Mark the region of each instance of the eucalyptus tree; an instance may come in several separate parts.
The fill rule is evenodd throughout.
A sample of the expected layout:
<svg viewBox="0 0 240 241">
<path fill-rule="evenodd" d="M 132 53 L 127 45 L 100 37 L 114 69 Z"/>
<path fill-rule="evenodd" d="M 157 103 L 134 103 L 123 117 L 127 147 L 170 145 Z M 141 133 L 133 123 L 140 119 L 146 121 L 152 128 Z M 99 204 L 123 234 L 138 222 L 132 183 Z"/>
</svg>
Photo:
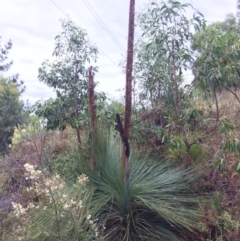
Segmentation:
<svg viewBox="0 0 240 241">
<path fill-rule="evenodd" d="M 183 4 L 177 1 L 170 0 L 161 2 L 153 1 L 146 11 L 139 15 L 139 25 L 143 33 L 143 37 L 149 49 L 153 49 L 155 45 L 158 46 L 155 50 L 151 61 L 163 62 L 155 66 L 159 67 L 151 73 L 165 73 L 157 79 L 165 82 L 168 86 L 172 86 L 172 98 L 174 102 L 175 114 L 180 129 L 183 135 L 183 139 L 186 146 L 186 150 L 185 165 L 187 166 L 189 162 L 189 154 L 191 146 L 187 139 L 184 123 L 182 121 L 183 114 L 182 109 L 182 94 L 181 85 L 183 82 L 183 70 L 190 69 L 191 65 L 194 61 L 194 53 L 190 46 L 190 42 L 193 37 L 194 31 L 199 31 L 205 24 L 202 14 L 197 11 L 188 3 Z M 189 19 L 186 15 L 186 12 L 194 11 L 193 16 Z M 152 86 L 156 86 L 156 81 Z"/>
<path fill-rule="evenodd" d="M 68 107 L 61 110 L 68 109 L 68 111 L 61 114 L 65 117 L 62 120 L 76 129 L 78 143 L 81 144 L 81 138 L 80 134 L 81 124 L 81 114 L 83 114 L 86 109 L 88 86 L 88 64 L 96 62 L 98 49 L 90 43 L 86 31 L 77 26 L 70 20 L 61 20 L 63 31 L 55 37 L 55 48 L 53 52 L 54 60 L 53 62 L 47 61 L 43 62 L 42 66 L 39 70 L 39 80 L 44 82 L 49 86 L 55 89 L 60 102 Z M 97 67 L 93 67 L 93 72 L 97 71 Z M 62 124 L 60 118 L 59 124 Z"/>
<path fill-rule="evenodd" d="M 135 50 L 134 73 L 134 94 L 136 97 L 135 103 L 139 102 L 137 103 L 144 109 L 149 107 L 153 109 L 163 107 L 165 108 L 174 107 L 173 97 L 172 99 L 173 88 L 170 77 L 168 73 L 168 64 L 165 58 L 165 52 L 160 43 L 150 44 L 146 41 L 139 40 L 135 46 Z"/>
<path fill-rule="evenodd" d="M 204 91 L 213 95 L 216 107 L 216 120 L 218 123 L 219 117 L 219 110 L 217 92 L 225 89 L 232 93 L 238 100 L 240 103 L 240 100 L 236 92 L 237 87 L 239 87 L 240 69 L 240 42 L 239 27 L 236 20 L 232 15 L 228 15 L 226 20 L 223 22 L 211 24 L 195 35 L 193 43 L 193 49 L 196 49 L 199 53 L 198 57 L 194 65 L 194 71 L 195 77 L 194 84 Z"/>
</svg>

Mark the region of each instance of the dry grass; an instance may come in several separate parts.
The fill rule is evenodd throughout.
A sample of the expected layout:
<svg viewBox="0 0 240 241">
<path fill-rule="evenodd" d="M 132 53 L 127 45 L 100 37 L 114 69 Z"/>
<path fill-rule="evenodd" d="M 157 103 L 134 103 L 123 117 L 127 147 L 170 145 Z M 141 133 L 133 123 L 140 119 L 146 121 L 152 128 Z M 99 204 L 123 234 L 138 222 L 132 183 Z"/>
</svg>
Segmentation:
<svg viewBox="0 0 240 241">
<path fill-rule="evenodd" d="M 220 116 L 223 118 L 224 117 L 233 120 L 236 125 L 236 126 L 240 127 L 239 116 L 240 118 L 240 104 L 234 96 L 230 93 L 226 91 L 224 91 L 218 95 L 219 99 Z M 240 91 L 238 91 L 237 93 L 239 97 L 240 95 Z"/>
<path fill-rule="evenodd" d="M 234 169 L 234 164 L 239 162 L 240 158 L 239 154 L 235 152 L 231 152 L 220 148 L 222 141 L 228 138 L 236 138 L 240 139 L 240 104 L 236 98 L 230 92 L 224 91 L 218 94 L 220 121 L 216 124 L 216 108 L 213 100 L 199 99 L 196 101 L 197 107 L 205 110 L 204 119 L 209 121 L 208 123 L 199 127 L 199 130 L 202 134 L 202 144 L 205 149 L 207 154 L 205 159 L 202 161 L 203 165 L 215 166 L 213 171 L 207 175 L 206 179 L 207 181 L 206 186 L 212 190 L 214 190 L 215 195 L 221 200 L 218 208 L 219 214 L 227 211 L 232 217 L 232 218 L 240 223 L 240 176 Z M 220 133 L 220 128 L 222 121 L 227 118 L 235 127 L 235 131 L 224 134 L 225 133 Z M 227 233 L 222 240 L 240 241 L 240 229 Z M 208 210 L 205 218 L 208 217 L 206 223 L 212 220 L 211 223 L 215 222 L 214 221 L 212 210 Z M 240 90 L 236 93 L 240 96 Z M 222 158 L 222 162 L 217 164 Z"/>
<path fill-rule="evenodd" d="M 240 124 L 238 120 L 240 116 L 240 104 L 234 95 L 227 91 L 221 91 L 223 92 L 217 94 L 219 105 L 220 115 L 220 119 L 223 118 L 228 118 L 234 121 L 235 121 L 236 124 Z M 216 117 L 216 108 L 215 103 L 213 99 L 200 98 L 196 100 L 196 104 L 198 108 L 203 109 L 207 112 L 207 117 L 215 119 Z M 240 89 L 236 92 L 239 97 L 240 97 Z"/>
</svg>

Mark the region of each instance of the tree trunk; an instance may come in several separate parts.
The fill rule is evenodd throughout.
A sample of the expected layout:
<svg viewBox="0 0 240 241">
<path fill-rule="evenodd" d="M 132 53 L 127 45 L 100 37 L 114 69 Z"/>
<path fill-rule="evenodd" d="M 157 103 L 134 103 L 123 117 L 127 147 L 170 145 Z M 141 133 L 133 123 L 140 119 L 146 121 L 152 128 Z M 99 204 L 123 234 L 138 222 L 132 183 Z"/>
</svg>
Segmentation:
<svg viewBox="0 0 240 241">
<path fill-rule="evenodd" d="M 216 123 L 220 122 L 219 121 L 219 109 L 218 100 L 217 96 L 216 91 L 217 90 L 213 89 L 214 99 L 215 99 L 216 111 Z"/>
<path fill-rule="evenodd" d="M 187 138 L 185 128 L 184 130 L 184 125 L 182 128 L 182 133 L 183 139 L 186 149 L 186 151 L 184 159 L 184 167 L 187 168 L 189 166 L 190 162 L 190 154 L 191 146 Z"/>
<path fill-rule="evenodd" d="M 77 120 L 79 116 L 78 109 L 78 102 L 77 104 L 78 101 L 77 94 L 75 91 L 75 119 Z M 76 129 L 77 139 L 79 146 L 81 145 L 80 129 L 79 131 L 78 126 Z"/>
<path fill-rule="evenodd" d="M 178 119 L 180 120 L 181 116 L 180 109 L 179 92 L 179 88 L 178 81 L 176 74 L 177 69 L 176 68 L 175 63 L 175 59 L 173 64 L 174 68 L 174 90 L 175 94 L 174 92 L 175 96 L 174 100 L 175 102 L 175 112 Z"/>
<path fill-rule="evenodd" d="M 77 121 L 79 117 L 78 106 L 78 94 L 76 90 L 74 93 L 74 104 L 75 116 L 75 120 Z M 76 129 L 77 139 L 79 146 L 81 146 L 81 142 L 80 131 L 78 128 L 78 125 Z M 76 85 L 77 83 L 77 75 L 75 72 L 74 81 Z"/>
<path fill-rule="evenodd" d="M 124 126 L 124 132 L 126 136 L 126 138 L 129 138 L 130 130 L 131 113 L 132 105 L 132 74 L 133 58 L 133 54 L 134 34 L 134 16 L 135 0 L 130 0 L 129 22 L 128 42 L 127 62 L 126 71 L 126 81 L 125 100 L 125 107 Z"/>
<path fill-rule="evenodd" d="M 89 69 L 89 73 L 88 90 L 89 103 L 90 121 L 91 131 L 93 136 L 95 135 L 97 130 L 95 129 L 97 128 L 96 125 L 96 106 L 94 94 L 94 81 L 92 71 L 92 65 Z"/>
<path fill-rule="evenodd" d="M 94 95 L 94 82 L 92 70 L 92 66 L 90 66 L 89 70 L 88 89 L 89 110 L 90 116 L 90 125 L 92 141 L 92 147 L 93 149 L 97 148 L 97 131 L 96 112 L 96 105 Z M 93 170 L 94 170 L 96 166 L 96 162 L 94 158 L 92 157 L 91 161 L 90 159 L 90 164 Z"/>
<path fill-rule="evenodd" d="M 130 0 L 129 18 L 128 35 L 128 42 L 127 55 L 126 76 L 126 80 L 125 101 L 125 105 L 124 126 L 124 134 L 127 141 L 128 143 L 128 140 L 130 133 L 131 116 L 132 104 L 132 77 L 133 55 L 134 33 L 134 24 L 135 4 L 135 0 Z M 126 150 L 127 146 L 123 145 L 122 160 L 122 174 L 125 173 L 126 186 L 128 189 L 129 183 L 129 156 L 126 155 Z"/>
<path fill-rule="evenodd" d="M 235 89 L 235 94 L 234 92 L 234 91 L 233 91 L 229 88 L 227 86 L 223 85 L 224 88 L 228 91 L 234 95 L 234 96 L 238 101 L 240 104 L 240 100 L 238 96 L 237 95 L 236 90 L 238 89 Z"/>
<path fill-rule="evenodd" d="M 179 93 L 179 87 L 177 73 L 176 75 L 177 69 L 175 64 L 175 60 L 173 60 L 174 80 L 174 85 L 175 99 L 174 97 L 175 105 L 175 111 L 178 122 L 181 122 L 181 111 Z M 190 152 L 191 146 L 187 138 L 186 131 L 184 127 L 184 123 L 182 123 L 180 127 L 180 129 L 182 133 L 183 140 L 186 148 L 186 151 L 184 159 L 184 167 L 186 168 L 189 166 L 190 162 Z"/>
</svg>

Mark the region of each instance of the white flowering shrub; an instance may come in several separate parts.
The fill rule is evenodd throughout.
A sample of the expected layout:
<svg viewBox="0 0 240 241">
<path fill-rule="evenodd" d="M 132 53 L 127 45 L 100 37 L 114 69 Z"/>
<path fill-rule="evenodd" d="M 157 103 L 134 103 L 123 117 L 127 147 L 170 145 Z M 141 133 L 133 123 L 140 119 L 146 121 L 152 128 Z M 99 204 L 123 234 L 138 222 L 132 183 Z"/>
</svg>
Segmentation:
<svg viewBox="0 0 240 241">
<path fill-rule="evenodd" d="M 78 179 L 78 183 L 83 186 L 85 186 L 88 181 L 89 181 L 88 177 L 84 174 L 80 175 Z"/>
<path fill-rule="evenodd" d="M 23 166 L 26 170 L 26 175 L 25 179 L 31 184 L 26 189 L 26 191 L 30 197 L 34 200 L 25 205 L 16 202 L 12 202 L 12 213 L 18 220 L 11 234 L 18 240 L 30 241 L 55 240 L 78 240 L 84 241 L 97 240 L 98 236 L 98 232 L 95 225 L 96 221 L 91 219 L 91 215 L 86 208 L 90 196 L 87 192 L 85 187 L 89 181 L 87 176 L 83 174 L 78 177 L 75 183 L 66 183 L 58 174 L 49 176 L 44 173 L 37 167 L 28 163 Z"/>
</svg>

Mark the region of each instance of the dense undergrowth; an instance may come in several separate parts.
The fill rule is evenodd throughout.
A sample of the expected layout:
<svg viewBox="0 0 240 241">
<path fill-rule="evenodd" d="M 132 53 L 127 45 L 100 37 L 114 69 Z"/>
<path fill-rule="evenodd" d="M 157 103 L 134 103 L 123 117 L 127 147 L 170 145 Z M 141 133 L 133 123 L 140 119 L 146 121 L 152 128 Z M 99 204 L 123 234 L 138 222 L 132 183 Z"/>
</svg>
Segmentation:
<svg viewBox="0 0 240 241">
<path fill-rule="evenodd" d="M 86 131 L 84 144 L 79 148 L 73 131 L 70 127 L 62 131 L 45 131 L 37 121 L 37 125 L 31 124 L 15 132 L 11 154 L 1 158 L 0 189 L 1 240 L 7 241 L 24 240 L 155 240 L 233 240 L 239 240 L 239 204 L 240 197 L 239 184 L 239 151 L 237 143 L 238 139 L 238 103 L 227 93 L 221 93 L 220 97 L 221 115 L 220 122 L 216 125 L 214 118 L 214 109 L 201 100 L 196 100 L 196 107 L 204 109 L 204 114 L 197 117 L 189 128 L 189 137 L 196 142 L 191 148 L 191 169 L 182 167 L 183 158 L 185 150 L 181 138 L 174 127 L 167 124 L 163 126 L 156 125 L 151 118 L 142 118 L 143 113 L 134 116 L 131 143 L 133 150 L 131 157 L 131 167 L 130 188 L 128 193 L 120 177 L 121 149 L 118 131 L 107 128 L 100 128 L 101 132 L 97 142 L 93 148 L 90 137 Z M 91 162 L 95 162 L 94 170 Z"/>
</svg>

